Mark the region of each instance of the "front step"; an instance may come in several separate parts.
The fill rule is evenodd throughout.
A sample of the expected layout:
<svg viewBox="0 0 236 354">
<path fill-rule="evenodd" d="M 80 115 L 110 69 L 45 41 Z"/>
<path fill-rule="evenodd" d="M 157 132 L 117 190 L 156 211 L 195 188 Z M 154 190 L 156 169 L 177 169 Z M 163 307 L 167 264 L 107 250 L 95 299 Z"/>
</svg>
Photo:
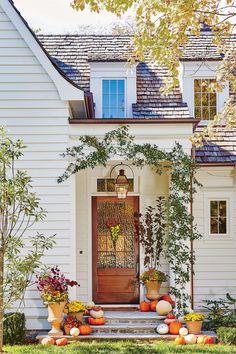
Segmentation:
<svg viewBox="0 0 236 354">
<path fill-rule="evenodd" d="M 128 325 L 137 324 L 157 324 L 164 320 L 166 316 L 158 316 L 157 313 L 153 312 L 125 311 L 105 311 L 104 314 L 106 321 L 106 325 L 110 325 L 119 324 L 121 323 L 125 325 L 130 324 Z"/>
<path fill-rule="evenodd" d="M 97 326 L 90 326 L 92 327 L 93 333 L 118 333 L 116 334 L 123 333 L 129 334 L 136 333 L 143 333 L 145 334 L 156 333 L 156 331 L 157 323 L 153 324 L 141 323 L 136 323 L 131 325 L 126 323 L 116 323 L 118 324 L 113 324 Z"/>
</svg>

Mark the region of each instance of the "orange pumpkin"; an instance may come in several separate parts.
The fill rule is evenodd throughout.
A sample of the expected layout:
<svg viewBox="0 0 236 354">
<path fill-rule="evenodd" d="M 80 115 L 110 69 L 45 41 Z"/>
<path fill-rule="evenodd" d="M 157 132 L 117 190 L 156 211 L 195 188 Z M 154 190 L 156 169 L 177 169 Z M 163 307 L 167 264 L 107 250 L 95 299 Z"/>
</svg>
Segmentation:
<svg viewBox="0 0 236 354">
<path fill-rule="evenodd" d="M 179 336 L 175 338 L 175 343 L 179 345 L 185 345 L 186 343 L 184 337 Z"/>
<path fill-rule="evenodd" d="M 79 327 L 80 335 L 87 335 L 91 334 L 92 330 L 90 326 L 91 325 L 80 325 Z"/>
<path fill-rule="evenodd" d="M 159 301 L 152 301 L 150 304 L 150 309 L 152 312 L 156 312 L 156 306 L 158 302 Z"/>
<path fill-rule="evenodd" d="M 88 323 L 91 325 L 104 325 L 105 323 L 105 318 L 95 318 L 89 317 L 88 319 Z"/>
<path fill-rule="evenodd" d="M 172 322 L 171 322 L 169 326 L 169 333 L 171 334 L 178 335 L 179 333 L 179 331 L 182 326 L 182 324 L 180 322 L 176 321 Z"/>
<path fill-rule="evenodd" d="M 68 344 L 68 342 L 67 338 L 63 337 L 56 340 L 56 345 L 59 346 L 64 346 Z"/>
<path fill-rule="evenodd" d="M 143 312 L 149 312 L 150 310 L 150 303 L 143 301 L 140 303 L 140 311 Z"/>
</svg>

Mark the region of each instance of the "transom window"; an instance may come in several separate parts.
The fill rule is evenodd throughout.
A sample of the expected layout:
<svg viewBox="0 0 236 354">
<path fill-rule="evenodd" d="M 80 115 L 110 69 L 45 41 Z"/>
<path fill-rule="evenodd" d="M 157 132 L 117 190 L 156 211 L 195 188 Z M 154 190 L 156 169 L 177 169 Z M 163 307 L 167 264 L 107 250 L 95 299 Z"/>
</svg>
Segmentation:
<svg viewBox="0 0 236 354">
<path fill-rule="evenodd" d="M 194 82 L 194 102 L 195 114 L 195 118 L 203 120 L 213 120 L 215 115 L 217 114 L 217 105 L 216 92 L 210 92 L 209 89 L 209 85 L 214 82 L 215 82 L 215 79 L 195 79 Z"/>
<path fill-rule="evenodd" d="M 213 234 L 226 234 L 227 232 L 227 204 L 226 200 L 211 200 L 210 203 L 210 233 Z"/>
<path fill-rule="evenodd" d="M 102 81 L 102 117 L 105 118 L 125 118 L 125 80 L 123 79 L 105 79 L 103 80 Z"/>
</svg>

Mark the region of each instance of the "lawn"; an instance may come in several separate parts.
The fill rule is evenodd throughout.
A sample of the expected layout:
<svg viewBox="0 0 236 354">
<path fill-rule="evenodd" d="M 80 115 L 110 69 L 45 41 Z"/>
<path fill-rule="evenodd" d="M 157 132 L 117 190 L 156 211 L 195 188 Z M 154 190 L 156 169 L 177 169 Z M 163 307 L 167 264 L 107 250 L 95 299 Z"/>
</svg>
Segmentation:
<svg viewBox="0 0 236 354">
<path fill-rule="evenodd" d="M 5 349 L 8 353 L 17 354 L 35 354 L 48 353 L 46 354 L 55 353 L 62 354 L 64 353 L 69 354 L 73 353 L 80 354 L 142 354 L 172 354 L 185 353 L 196 354 L 207 353 L 222 354 L 226 353 L 231 354 L 236 354 L 236 346 L 216 345 L 197 345 L 179 346 L 168 342 L 144 343 L 120 342 L 105 342 L 83 343 L 71 344 L 65 347 L 58 347 L 54 346 L 50 347 L 46 347 L 39 345 L 6 347 Z"/>
</svg>

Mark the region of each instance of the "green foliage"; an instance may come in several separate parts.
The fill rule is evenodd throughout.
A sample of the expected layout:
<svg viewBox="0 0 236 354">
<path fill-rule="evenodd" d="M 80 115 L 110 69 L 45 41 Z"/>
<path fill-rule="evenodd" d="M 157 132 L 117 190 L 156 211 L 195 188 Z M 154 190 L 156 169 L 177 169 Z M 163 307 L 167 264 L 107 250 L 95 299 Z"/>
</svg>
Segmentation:
<svg viewBox="0 0 236 354">
<path fill-rule="evenodd" d="M 157 145 L 153 145 L 148 143 L 141 145 L 134 143 L 134 137 L 129 134 L 129 128 L 126 126 L 122 126 L 117 129 L 106 133 L 103 139 L 96 138 L 95 136 L 83 136 L 79 138 L 79 145 L 67 149 L 63 156 L 70 158 L 70 162 L 65 172 L 58 179 L 59 183 L 63 182 L 76 172 L 89 168 L 94 168 L 99 165 L 106 166 L 107 161 L 112 159 L 115 156 L 130 161 L 136 166 L 141 168 L 147 165 L 152 167 L 157 174 L 165 173 L 170 177 L 169 196 L 166 202 L 166 207 L 168 234 L 165 241 L 165 250 L 164 254 L 170 265 L 171 269 L 175 275 L 175 287 L 170 290 L 176 296 L 178 309 L 183 309 L 188 307 L 189 297 L 186 293 L 186 285 L 190 280 L 190 274 L 195 260 L 194 256 L 190 251 L 190 242 L 200 238 L 201 236 L 193 222 L 193 218 L 189 211 L 189 205 L 192 200 L 192 196 L 198 183 L 195 177 L 196 165 L 190 156 L 185 153 L 181 145 L 177 143 L 171 151 L 167 152 L 159 149 Z"/>
<path fill-rule="evenodd" d="M 228 344 L 236 344 L 236 327 L 221 327 L 217 329 L 217 332 L 218 340 L 223 343 Z"/>
<path fill-rule="evenodd" d="M 167 279 L 166 275 L 162 272 L 152 268 L 142 273 L 140 277 L 141 282 L 145 284 L 146 282 L 156 280 L 154 281 L 159 281 L 161 283 L 166 281 Z"/>
<path fill-rule="evenodd" d="M 25 315 L 22 313 L 16 312 L 14 313 L 8 313 L 4 315 L 4 331 L 3 335 L 4 339 L 4 344 L 9 344 L 11 345 L 24 343 L 26 334 L 25 321 Z"/>
<path fill-rule="evenodd" d="M 207 316 L 207 320 L 204 324 L 204 327 L 208 330 L 214 330 L 214 331 L 218 328 L 223 326 L 226 327 L 231 327 L 236 326 L 236 315 L 234 309 L 232 310 L 233 309 L 229 306 L 232 306 L 232 300 L 229 301 L 227 296 L 230 294 L 227 294 L 226 299 L 218 298 L 220 299 L 214 300 L 205 300 L 206 306 L 202 306 L 207 310 L 208 315 Z M 231 297 L 230 295 L 230 299 L 232 299 Z"/>
</svg>

